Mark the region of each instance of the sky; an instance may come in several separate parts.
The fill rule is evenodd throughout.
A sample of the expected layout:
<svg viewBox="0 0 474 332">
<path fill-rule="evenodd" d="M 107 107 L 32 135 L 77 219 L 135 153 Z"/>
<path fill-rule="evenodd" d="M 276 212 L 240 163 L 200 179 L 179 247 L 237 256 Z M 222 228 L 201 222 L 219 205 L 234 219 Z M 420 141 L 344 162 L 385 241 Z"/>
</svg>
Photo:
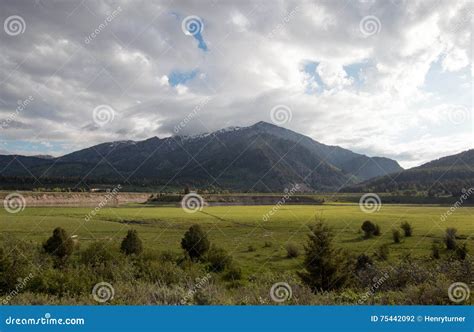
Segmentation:
<svg viewBox="0 0 474 332">
<path fill-rule="evenodd" d="M 405 1 L 401 0 L 269 1 L 182 1 L 107 1 L 1 0 L 0 19 L 4 23 L 0 35 L 0 153 L 61 155 L 99 143 L 120 140 L 142 140 L 153 136 L 190 135 L 213 131 L 230 126 L 247 126 L 263 120 L 305 134 L 322 143 L 341 146 L 366 155 L 393 158 L 406 168 L 416 166 L 433 159 L 471 149 L 474 145 L 472 42 L 473 8 L 471 2 L 447 0 Z"/>
</svg>

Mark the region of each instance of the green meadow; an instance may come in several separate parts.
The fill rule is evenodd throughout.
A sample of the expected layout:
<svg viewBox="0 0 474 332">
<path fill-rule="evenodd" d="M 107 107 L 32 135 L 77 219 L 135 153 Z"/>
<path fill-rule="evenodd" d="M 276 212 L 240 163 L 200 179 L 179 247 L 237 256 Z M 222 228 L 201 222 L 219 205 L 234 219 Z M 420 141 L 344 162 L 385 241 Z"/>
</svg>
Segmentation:
<svg viewBox="0 0 474 332">
<path fill-rule="evenodd" d="M 193 213 L 187 213 L 179 207 L 170 206 L 160 207 L 136 204 L 128 206 L 101 209 L 88 220 L 87 215 L 94 209 L 90 207 L 28 207 L 19 213 L 11 214 L 2 209 L 0 213 L 0 232 L 4 235 L 11 236 L 25 241 L 41 244 L 50 236 L 54 228 L 62 226 L 70 235 L 77 235 L 80 248 L 84 248 L 94 241 L 107 241 L 118 248 L 128 229 L 134 228 L 142 239 L 145 250 L 170 251 L 178 254 L 182 253 L 180 243 L 184 233 L 193 224 L 200 224 L 207 233 L 210 242 L 228 251 L 246 274 L 257 274 L 264 271 L 279 272 L 287 272 L 301 269 L 303 254 L 294 260 L 286 258 L 286 244 L 291 243 L 299 247 L 301 252 L 307 239 L 308 227 L 322 218 L 334 231 L 336 246 L 346 249 L 348 253 L 356 255 L 363 253 L 370 255 L 375 254 L 381 245 L 388 244 L 390 251 L 389 260 L 397 260 L 407 255 L 416 258 L 429 257 L 433 240 L 442 240 L 446 228 L 453 227 L 457 229 L 457 239 L 467 244 L 470 253 L 474 251 L 472 236 L 474 232 L 474 207 L 461 207 L 443 222 L 441 216 L 448 210 L 450 206 L 405 205 L 392 205 L 384 204 L 378 212 L 368 213 L 362 212 L 357 204 L 296 205 L 283 205 L 265 222 L 262 217 L 274 208 L 273 206 L 227 206 L 205 207 L 200 211 Z M 400 223 L 407 221 L 413 226 L 413 237 L 402 237 L 401 243 L 395 244 L 392 239 L 392 229 L 400 229 Z M 379 225 L 381 229 L 381 236 L 365 239 L 360 227 L 364 220 L 369 220 Z"/>
</svg>

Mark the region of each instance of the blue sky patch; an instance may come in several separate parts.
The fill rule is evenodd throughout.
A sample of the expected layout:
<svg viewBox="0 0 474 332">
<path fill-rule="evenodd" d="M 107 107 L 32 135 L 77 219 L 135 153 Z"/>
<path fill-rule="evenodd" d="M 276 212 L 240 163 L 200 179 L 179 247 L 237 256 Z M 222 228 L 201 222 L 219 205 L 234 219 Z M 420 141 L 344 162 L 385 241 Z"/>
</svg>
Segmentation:
<svg viewBox="0 0 474 332">
<path fill-rule="evenodd" d="M 310 75 L 310 79 L 315 81 L 316 82 L 318 86 L 315 91 L 311 86 L 308 86 L 305 92 L 305 93 L 310 94 L 315 93 L 313 92 L 321 93 L 324 89 L 324 84 L 320 77 L 316 71 L 317 67 L 319 64 L 319 62 L 311 61 L 306 61 L 303 68 L 303 71 L 309 75 Z"/>
<path fill-rule="evenodd" d="M 180 84 L 182 85 L 191 80 L 195 78 L 198 72 L 197 68 L 196 70 L 188 71 L 174 71 L 169 74 L 168 79 L 169 84 L 174 87 Z"/>
</svg>

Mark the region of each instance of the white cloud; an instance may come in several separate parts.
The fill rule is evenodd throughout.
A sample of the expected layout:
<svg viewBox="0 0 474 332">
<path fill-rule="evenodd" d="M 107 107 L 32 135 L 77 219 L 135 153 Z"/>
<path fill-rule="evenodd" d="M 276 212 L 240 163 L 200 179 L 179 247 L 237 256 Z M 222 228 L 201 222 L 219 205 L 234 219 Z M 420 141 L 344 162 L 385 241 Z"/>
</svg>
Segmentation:
<svg viewBox="0 0 474 332">
<path fill-rule="evenodd" d="M 456 125 L 444 119 L 441 109 L 454 107 L 469 98 L 470 89 L 461 89 L 455 100 L 434 91 L 424 91 L 433 69 L 466 76 L 465 68 L 469 65 L 471 26 L 464 14 L 468 11 L 469 2 L 427 1 L 392 2 L 388 1 L 340 2 L 261 1 L 240 3 L 191 1 L 166 4 L 145 0 L 132 3 L 123 0 L 107 6 L 91 0 L 83 3 L 64 3 L 39 7 L 33 3 L 6 0 L 0 6 L 4 15 L 21 14 L 27 23 L 26 33 L 17 38 L 1 34 L 0 74 L 0 121 L 15 109 L 17 101 L 33 95 L 36 101 L 16 119 L 26 126 L 1 131 L 2 138 L 10 142 L 36 138 L 42 141 L 63 142 L 73 149 L 106 141 L 171 135 L 174 127 L 206 98 L 211 98 L 185 128 L 188 134 L 217 129 L 230 125 L 248 125 L 261 120 L 270 121 L 269 112 L 277 104 L 289 105 L 293 112 L 292 121 L 286 126 L 328 144 L 339 144 L 359 152 L 396 158 L 405 165 L 413 165 L 429 159 L 472 147 L 472 141 L 464 136 L 473 132 L 469 125 Z M 205 24 L 202 36 L 208 48 L 207 53 L 197 47 L 199 41 L 181 31 L 181 20 L 188 15 L 198 15 Z M 111 105 L 118 113 L 113 122 L 102 128 L 92 126 L 92 109 L 101 104 Z M 360 19 L 368 15 L 375 15 L 383 26 L 375 36 L 364 37 L 359 30 Z M 85 45 L 84 40 L 119 4 L 123 11 L 94 40 Z M 173 71 L 188 72 L 199 70 L 195 78 L 171 87 L 168 79 Z M 324 86 L 319 86 L 315 76 L 302 71 L 304 61 L 318 62 L 316 72 Z M 347 66 L 362 63 L 370 64 L 359 69 L 364 81 L 359 82 L 347 70 Z"/>
</svg>

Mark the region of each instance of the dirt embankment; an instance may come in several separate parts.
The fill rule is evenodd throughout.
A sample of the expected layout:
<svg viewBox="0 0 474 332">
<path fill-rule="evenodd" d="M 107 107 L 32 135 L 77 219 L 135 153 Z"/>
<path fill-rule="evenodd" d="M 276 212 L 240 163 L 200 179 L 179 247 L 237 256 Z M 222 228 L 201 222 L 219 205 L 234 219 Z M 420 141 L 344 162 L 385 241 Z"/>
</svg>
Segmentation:
<svg viewBox="0 0 474 332">
<path fill-rule="evenodd" d="M 7 196 L 13 197 L 17 194 L 24 198 L 26 206 L 94 206 L 100 203 L 103 205 L 111 206 L 115 206 L 130 203 L 145 203 L 151 194 L 145 193 L 117 193 L 109 192 L 87 193 L 79 193 L 73 192 L 69 193 L 39 192 L 0 192 L 0 199 L 3 201 Z"/>
</svg>

